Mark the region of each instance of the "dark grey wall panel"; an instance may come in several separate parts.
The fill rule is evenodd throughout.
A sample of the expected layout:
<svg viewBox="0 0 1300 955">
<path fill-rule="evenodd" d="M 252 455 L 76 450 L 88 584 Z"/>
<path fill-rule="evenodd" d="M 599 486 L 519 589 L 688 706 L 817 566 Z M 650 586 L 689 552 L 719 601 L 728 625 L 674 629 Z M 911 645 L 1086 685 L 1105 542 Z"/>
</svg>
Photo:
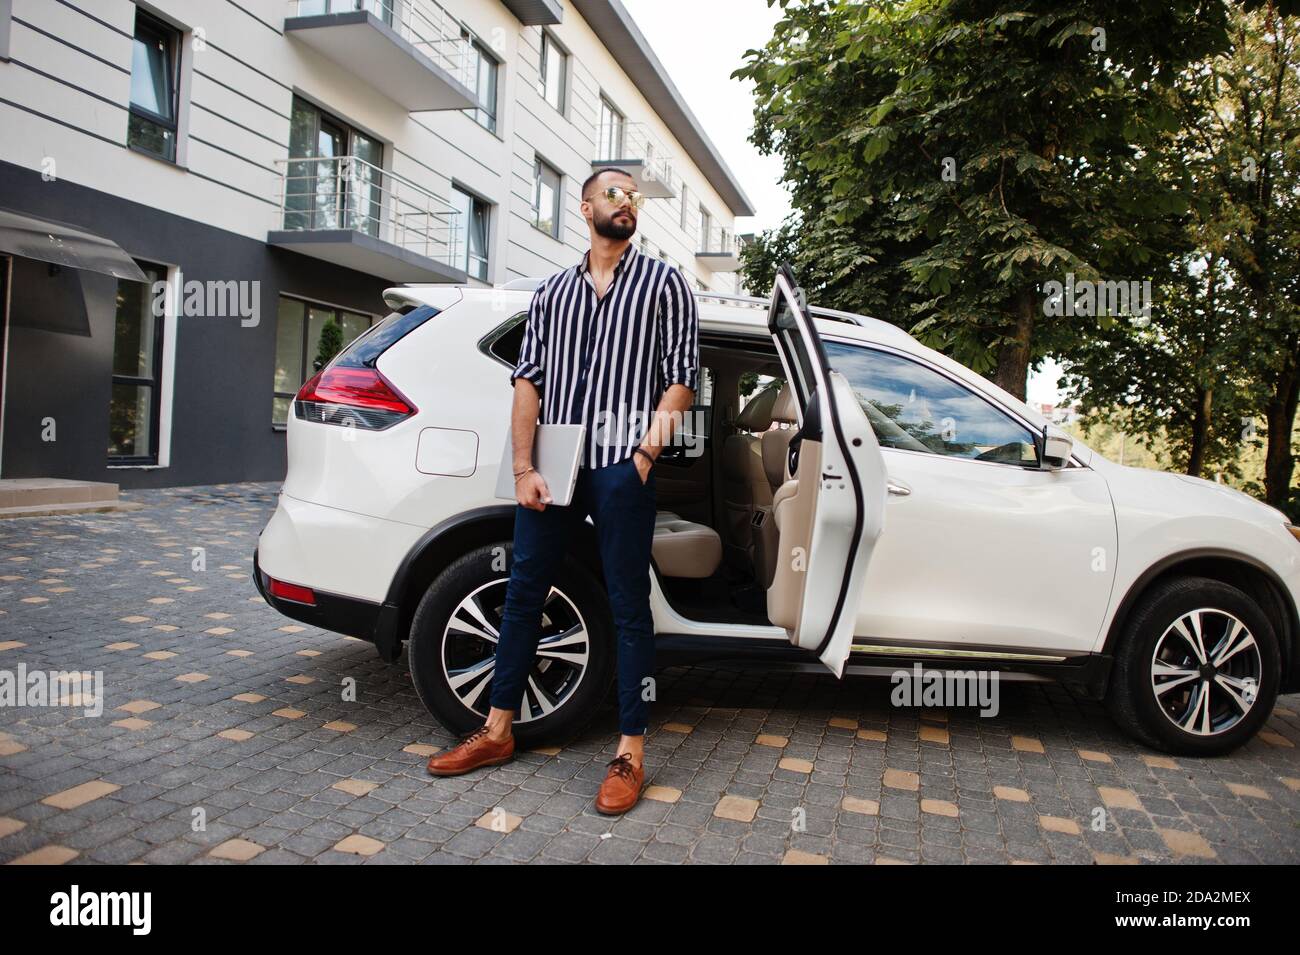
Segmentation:
<svg viewBox="0 0 1300 955">
<path fill-rule="evenodd" d="M 84 187 L 64 182 L 44 182 L 36 172 L 0 161 L 0 206 L 81 226 L 112 239 L 137 258 L 181 267 L 185 281 L 261 281 L 260 320 L 256 327 L 242 327 L 238 316 L 178 318 L 170 468 L 151 470 L 108 469 L 106 457 L 113 335 L 113 282 L 95 290 L 88 320 L 90 335 L 78 334 L 76 321 L 60 319 L 62 330 L 52 330 L 50 313 L 67 306 L 69 289 L 35 281 L 45 267 L 16 266 L 9 348 L 2 477 L 60 477 L 117 482 L 124 487 L 150 487 L 281 479 L 285 469 L 284 434 L 271 428 L 277 298 L 282 292 L 365 312 L 383 314 L 382 290 L 390 283 Z M 31 443 L 32 420 L 54 413 L 58 422 L 57 450 Z M 96 283 L 83 274 L 80 281 L 89 288 Z"/>
<path fill-rule="evenodd" d="M 75 370 L 101 367 L 111 371 L 116 280 L 105 275 L 52 267 L 42 262 L 17 258 L 13 264 L 7 372 L 3 467 L 3 477 L 80 477 L 102 481 L 108 439 L 111 375 L 76 374 Z M 45 419 L 53 419 L 55 441 L 45 441 Z"/>
</svg>

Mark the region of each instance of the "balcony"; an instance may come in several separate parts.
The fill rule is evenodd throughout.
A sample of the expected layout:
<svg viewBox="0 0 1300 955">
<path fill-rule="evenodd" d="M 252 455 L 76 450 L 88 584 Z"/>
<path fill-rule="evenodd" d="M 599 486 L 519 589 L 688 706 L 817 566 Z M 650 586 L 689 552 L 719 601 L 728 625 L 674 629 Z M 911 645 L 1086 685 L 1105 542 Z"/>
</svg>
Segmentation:
<svg viewBox="0 0 1300 955">
<path fill-rule="evenodd" d="M 562 22 L 563 12 L 559 0 L 503 0 L 505 5 L 523 25 L 554 25 Z"/>
<path fill-rule="evenodd" d="M 290 0 L 290 11 L 284 22 L 285 34 L 306 45 L 411 112 L 470 108 L 476 104 L 470 85 L 470 47 L 454 17 L 431 0 Z"/>
<path fill-rule="evenodd" d="M 613 166 L 626 170 L 637 182 L 641 192 L 649 198 L 674 198 L 679 194 L 680 186 L 669 152 L 644 124 L 628 122 L 620 118 L 616 121 L 601 123 L 598 128 L 598 142 L 596 154 L 592 161 L 593 170 Z"/>
<path fill-rule="evenodd" d="M 700 238 L 700 247 L 696 253 L 696 262 L 713 273 L 737 272 L 741 266 L 740 253 L 745 244 L 743 237 L 735 236 L 732 231 L 720 226 L 713 226 L 704 231 Z"/>
<path fill-rule="evenodd" d="M 283 228 L 269 232 L 266 243 L 390 281 L 414 283 L 465 283 L 468 275 L 457 264 L 460 236 L 457 212 L 445 202 L 410 181 L 353 156 L 323 158 L 291 158 L 277 162 L 284 167 L 279 198 Z"/>
</svg>

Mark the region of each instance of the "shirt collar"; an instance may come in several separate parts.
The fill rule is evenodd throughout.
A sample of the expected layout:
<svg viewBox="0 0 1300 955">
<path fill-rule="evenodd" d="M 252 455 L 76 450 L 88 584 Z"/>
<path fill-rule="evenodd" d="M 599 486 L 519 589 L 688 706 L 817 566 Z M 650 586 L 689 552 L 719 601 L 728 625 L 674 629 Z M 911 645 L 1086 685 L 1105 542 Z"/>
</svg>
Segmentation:
<svg viewBox="0 0 1300 955">
<path fill-rule="evenodd" d="M 627 247 L 616 264 L 614 270 L 614 275 L 618 275 L 632 260 L 638 253 L 633 242 L 629 242 Z M 583 256 L 578 266 L 578 275 L 589 273 L 589 261 L 590 249 Z"/>
</svg>

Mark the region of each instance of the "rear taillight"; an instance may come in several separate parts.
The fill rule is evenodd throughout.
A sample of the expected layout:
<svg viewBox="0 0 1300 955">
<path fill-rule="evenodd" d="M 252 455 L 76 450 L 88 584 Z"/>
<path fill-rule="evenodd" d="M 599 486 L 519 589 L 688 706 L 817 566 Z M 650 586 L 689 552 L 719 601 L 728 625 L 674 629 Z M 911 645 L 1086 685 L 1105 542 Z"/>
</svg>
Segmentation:
<svg viewBox="0 0 1300 955">
<path fill-rule="evenodd" d="M 335 365 L 323 369 L 305 383 L 297 395 L 294 404 L 296 416 L 305 420 L 372 430 L 385 429 L 414 414 L 418 409 L 374 368 Z"/>
</svg>

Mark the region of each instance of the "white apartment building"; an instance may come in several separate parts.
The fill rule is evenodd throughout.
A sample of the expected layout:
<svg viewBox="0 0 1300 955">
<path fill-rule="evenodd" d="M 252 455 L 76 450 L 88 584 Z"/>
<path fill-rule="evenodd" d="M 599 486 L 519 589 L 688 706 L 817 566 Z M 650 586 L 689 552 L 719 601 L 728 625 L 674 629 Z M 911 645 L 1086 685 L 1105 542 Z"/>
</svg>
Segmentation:
<svg viewBox="0 0 1300 955">
<path fill-rule="evenodd" d="M 322 328 L 334 322 L 348 340 L 383 315 L 382 288 L 403 282 L 498 283 L 550 274 L 575 263 L 589 242 L 578 207 L 580 183 L 595 169 L 614 164 L 634 175 L 647 195 L 636 240 L 643 251 L 671 261 L 700 291 L 735 292 L 739 254 L 734 221 L 755 211 L 626 10 L 611 0 L 0 0 L 0 274 L 4 352 L 0 368 L 0 477 L 76 477 L 140 487 L 279 478 L 284 470 L 283 422 L 293 394 L 312 373 Z"/>
</svg>

